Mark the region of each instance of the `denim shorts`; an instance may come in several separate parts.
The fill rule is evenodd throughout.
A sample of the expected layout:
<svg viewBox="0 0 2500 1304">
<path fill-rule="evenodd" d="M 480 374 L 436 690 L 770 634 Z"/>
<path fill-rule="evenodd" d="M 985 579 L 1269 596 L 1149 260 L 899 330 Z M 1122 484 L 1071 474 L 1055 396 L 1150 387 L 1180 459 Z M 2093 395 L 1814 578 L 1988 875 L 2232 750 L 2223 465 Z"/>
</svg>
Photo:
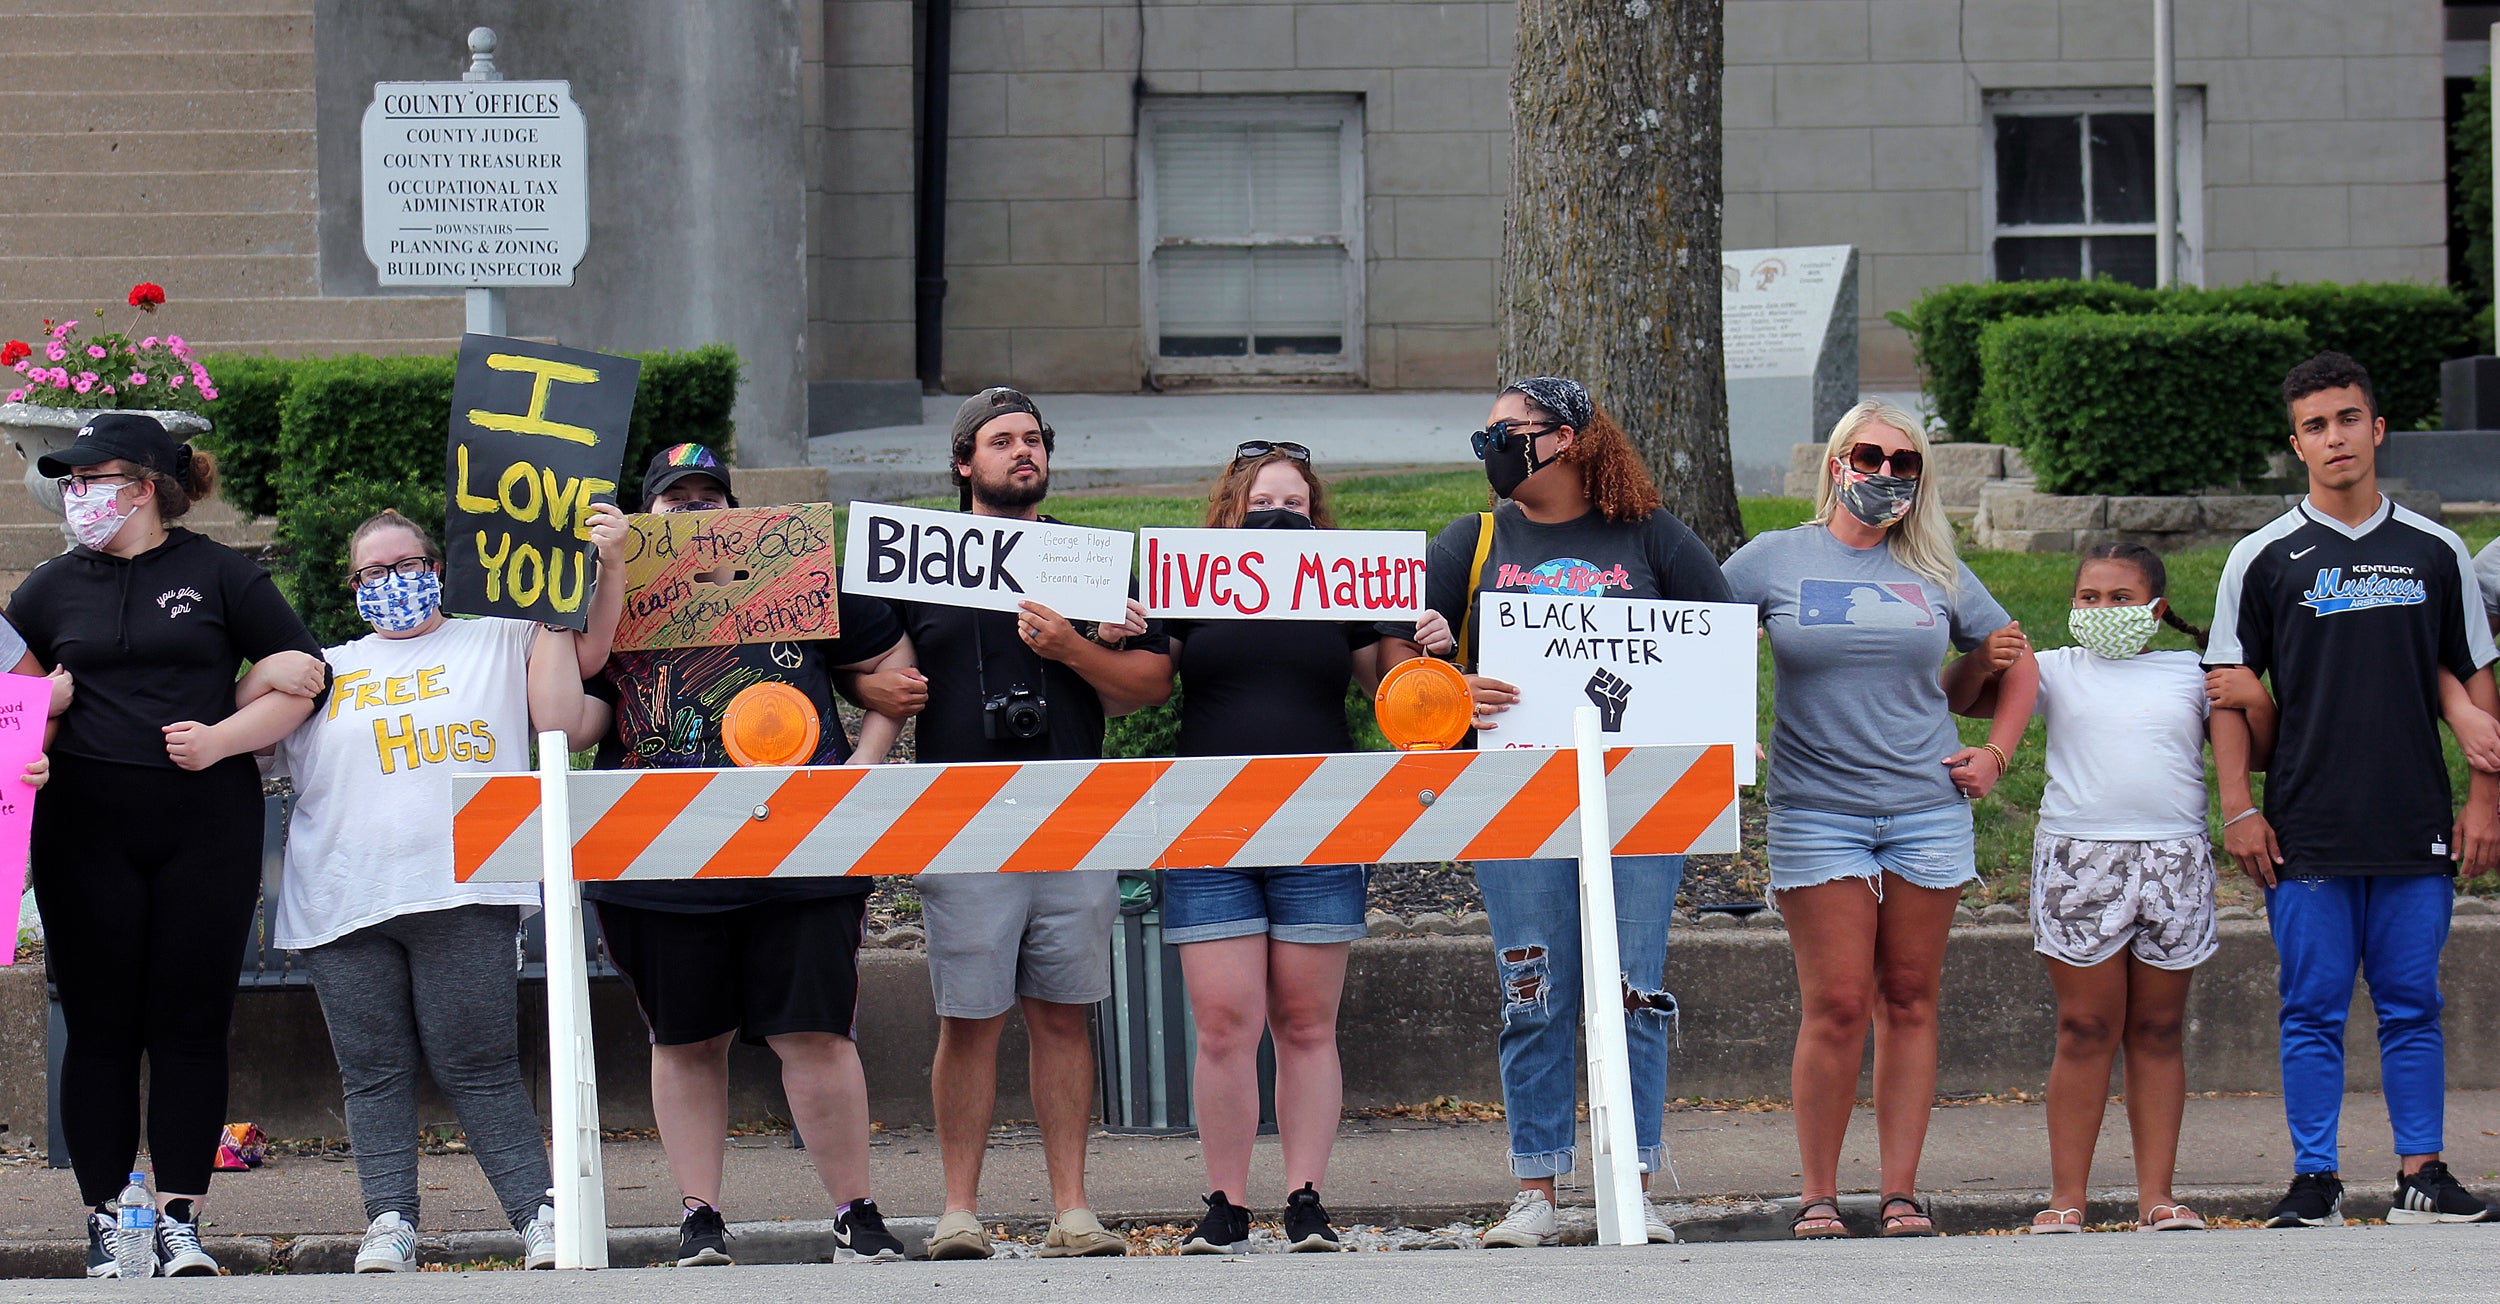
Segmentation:
<svg viewBox="0 0 2500 1304">
<path fill-rule="evenodd" d="M 1162 898 L 1163 937 L 1169 945 L 1265 934 L 1278 941 L 1302 943 L 1346 943 L 1366 936 L 1367 870 L 1362 864 L 1313 866 L 1198 868 L 1165 871 Z"/>
<path fill-rule="evenodd" d="M 1820 885 L 1842 878 L 1865 878 L 1880 897 L 1882 875 L 1891 874 L 1919 888 L 1956 889 L 1976 878 L 1973 823 L 1969 803 L 1957 799 L 1945 806 L 1893 815 L 1863 816 L 1775 806 L 1768 811 L 1768 851 L 1771 867 L 1770 893 Z"/>
</svg>

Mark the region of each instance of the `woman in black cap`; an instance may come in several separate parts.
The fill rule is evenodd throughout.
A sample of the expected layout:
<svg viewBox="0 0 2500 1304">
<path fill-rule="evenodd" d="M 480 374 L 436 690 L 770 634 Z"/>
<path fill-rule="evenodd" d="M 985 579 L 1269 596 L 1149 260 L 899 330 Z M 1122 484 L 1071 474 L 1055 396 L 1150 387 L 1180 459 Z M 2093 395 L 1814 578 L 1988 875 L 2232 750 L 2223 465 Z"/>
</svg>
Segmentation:
<svg viewBox="0 0 2500 1304">
<path fill-rule="evenodd" d="M 78 690 L 50 737 L 54 780 L 33 813 L 31 871 L 69 1037 L 59 1100 L 83 1202 L 91 1206 L 89 1276 L 116 1276 L 108 1208 L 128 1178 L 140 1143 L 140 1056 L 149 1062 L 147 1133 L 159 1191 L 157 1258 L 166 1275 L 215 1275 L 218 1266 L 201 1250 L 196 1226 L 228 1102 L 227 1036 L 238 966 L 259 890 L 263 811 L 254 751 L 275 743 L 311 713 L 325 681 L 317 644 L 261 567 L 224 545 L 171 524 L 214 487 L 212 459 L 175 442 L 152 417 L 118 412 L 97 416 L 68 449 L 38 459 L 39 471 L 60 479 L 64 512 L 78 545 L 38 567 L 17 589 L 6 612 L 44 668 L 69 668 Z M 237 674 L 251 660 L 256 681 L 280 686 L 237 709 Z"/>
</svg>

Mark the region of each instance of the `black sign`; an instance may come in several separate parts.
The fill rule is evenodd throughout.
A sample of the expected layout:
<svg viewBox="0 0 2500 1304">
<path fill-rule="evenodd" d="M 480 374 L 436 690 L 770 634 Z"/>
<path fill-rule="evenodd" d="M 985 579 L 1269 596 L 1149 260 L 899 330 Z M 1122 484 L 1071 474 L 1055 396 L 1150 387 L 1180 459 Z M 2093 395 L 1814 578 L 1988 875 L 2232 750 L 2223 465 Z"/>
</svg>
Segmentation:
<svg viewBox="0 0 2500 1304">
<path fill-rule="evenodd" d="M 457 614 L 518 617 L 578 629 L 586 628 L 590 584 L 589 506 L 614 500 L 641 366 L 637 360 L 508 338 L 464 335 L 458 358 L 449 424 L 446 609 Z"/>
</svg>

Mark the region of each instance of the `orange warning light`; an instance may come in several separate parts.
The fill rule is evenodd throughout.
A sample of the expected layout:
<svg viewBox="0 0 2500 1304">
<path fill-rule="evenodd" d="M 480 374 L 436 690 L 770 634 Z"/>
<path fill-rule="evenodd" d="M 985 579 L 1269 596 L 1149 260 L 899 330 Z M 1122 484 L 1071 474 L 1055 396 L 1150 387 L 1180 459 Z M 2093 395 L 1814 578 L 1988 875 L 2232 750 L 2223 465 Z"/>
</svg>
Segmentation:
<svg viewBox="0 0 2500 1304">
<path fill-rule="evenodd" d="M 1400 750 L 1447 750 L 1459 742 L 1471 727 L 1475 707 L 1465 675 L 1450 663 L 1430 657 L 1414 657 L 1394 666 L 1384 675 L 1374 695 L 1375 715 L 1385 737 Z"/>
<path fill-rule="evenodd" d="M 783 682 L 767 681 L 745 688 L 732 699 L 721 718 L 722 740 L 732 760 L 740 766 L 788 766 L 804 764 L 816 751 L 821 737 L 821 721 L 813 702 L 798 688 Z"/>
</svg>

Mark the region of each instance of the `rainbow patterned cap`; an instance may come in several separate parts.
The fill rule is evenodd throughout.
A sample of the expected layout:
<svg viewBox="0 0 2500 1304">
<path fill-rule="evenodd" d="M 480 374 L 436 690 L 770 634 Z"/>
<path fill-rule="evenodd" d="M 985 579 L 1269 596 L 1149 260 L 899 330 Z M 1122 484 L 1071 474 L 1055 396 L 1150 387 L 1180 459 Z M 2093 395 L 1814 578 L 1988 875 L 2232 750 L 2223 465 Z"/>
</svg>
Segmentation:
<svg viewBox="0 0 2500 1304">
<path fill-rule="evenodd" d="M 641 497 L 646 506 L 671 485 L 689 476 L 700 475 L 716 480 L 729 494 L 729 506 L 737 506 L 729 467 L 713 449 L 697 443 L 680 443 L 662 449 L 654 454 L 646 469 Z"/>
</svg>

